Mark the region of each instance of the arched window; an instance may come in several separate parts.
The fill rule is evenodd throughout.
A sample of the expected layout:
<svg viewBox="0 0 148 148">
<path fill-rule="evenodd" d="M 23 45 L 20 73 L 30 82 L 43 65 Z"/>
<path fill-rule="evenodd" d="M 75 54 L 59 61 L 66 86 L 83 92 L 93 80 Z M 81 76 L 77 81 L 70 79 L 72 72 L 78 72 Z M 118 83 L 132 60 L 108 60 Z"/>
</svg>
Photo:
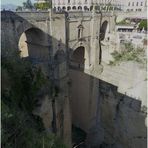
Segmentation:
<svg viewBox="0 0 148 148">
<path fill-rule="evenodd" d="M 76 10 L 76 6 L 73 6 L 72 9 L 75 10 Z"/>
<path fill-rule="evenodd" d="M 87 11 L 88 11 L 88 7 L 86 6 L 84 6 L 84 10 Z"/>
<path fill-rule="evenodd" d="M 64 6 L 61 8 L 64 10 L 66 10 L 66 7 Z"/>
<path fill-rule="evenodd" d="M 81 30 L 82 29 L 78 28 L 78 40 L 80 38 L 81 34 Z"/>
<path fill-rule="evenodd" d="M 68 11 L 72 9 L 71 8 L 69 5 L 67 8 Z"/>
<path fill-rule="evenodd" d="M 62 8 L 58 7 L 58 11 L 62 10 L 60 9 Z"/>
<path fill-rule="evenodd" d="M 80 6 L 78 6 L 78 10 L 82 10 L 82 7 Z"/>
<path fill-rule="evenodd" d="M 94 10 L 93 9 L 93 6 L 90 6 L 90 11 Z"/>
<path fill-rule="evenodd" d="M 78 27 L 78 39 L 81 39 L 83 35 L 83 30 L 84 28 L 82 24 L 81 23 Z"/>
</svg>

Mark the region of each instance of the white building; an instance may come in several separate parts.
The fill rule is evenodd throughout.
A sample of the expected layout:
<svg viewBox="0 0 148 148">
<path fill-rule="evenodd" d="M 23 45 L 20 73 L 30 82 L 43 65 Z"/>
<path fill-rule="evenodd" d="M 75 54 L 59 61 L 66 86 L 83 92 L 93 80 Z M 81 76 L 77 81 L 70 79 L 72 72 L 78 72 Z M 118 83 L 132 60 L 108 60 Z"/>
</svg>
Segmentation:
<svg viewBox="0 0 148 148">
<path fill-rule="evenodd" d="M 57 11 L 63 11 L 61 10 L 68 11 L 91 11 L 93 9 L 93 5 L 99 9 L 106 9 L 106 11 L 109 7 L 111 11 L 112 10 L 113 10 L 120 7 L 121 5 L 120 1 L 118 0 L 52 0 L 52 5 L 53 9 L 55 9 Z"/>
<path fill-rule="evenodd" d="M 146 11 L 147 7 L 147 0 L 121 0 L 122 10 L 126 12 L 133 11 Z"/>
</svg>

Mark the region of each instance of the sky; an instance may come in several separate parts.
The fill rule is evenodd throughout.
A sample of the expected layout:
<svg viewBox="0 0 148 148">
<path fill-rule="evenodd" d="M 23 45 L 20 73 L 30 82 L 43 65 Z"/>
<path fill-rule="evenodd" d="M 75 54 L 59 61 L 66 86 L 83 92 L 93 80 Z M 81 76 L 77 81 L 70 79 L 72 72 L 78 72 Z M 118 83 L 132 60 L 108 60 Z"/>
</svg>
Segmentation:
<svg viewBox="0 0 148 148">
<path fill-rule="evenodd" d="M 19 6 L 17 5 L 22 5 L 23 2 L 26 2 L 26 0 L 1 0 L 1 3 L 2 5 L 7 4 L 13 4 Z M 36 0 L 31 0 L 33 2 Z"/>
</svg>

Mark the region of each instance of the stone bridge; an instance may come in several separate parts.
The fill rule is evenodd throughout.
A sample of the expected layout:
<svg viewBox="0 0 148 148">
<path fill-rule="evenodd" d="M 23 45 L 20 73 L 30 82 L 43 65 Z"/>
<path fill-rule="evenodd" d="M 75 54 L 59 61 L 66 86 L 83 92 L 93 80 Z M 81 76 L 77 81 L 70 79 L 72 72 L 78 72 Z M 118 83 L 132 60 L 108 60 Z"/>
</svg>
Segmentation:
<svg viewBox="0 0 148 148">
<path fill-rule="evenodd" d="M 83 130 L 87 133 L 87 145 L 91 147 L 94 145 L 101 145 L 105 137 L 102 135 L 107 135 L 106 143 L 111 144 L 113 140 L 121 139 L 118 136 L 113 138 L 108 132 L 114 132 L 115 125 L 114 122 L 116 114 L 116 106 L 119 106 L 122 95 L 126 94 L 124 98 L 126 106 L 130 106 L 133 102 L 133 107 L 131 110 L 140 110 L 142 100 L 146 100 L 145 95 L 146 89 L 141 91 L 142 94 L 136 93 L 134 88 L 135 84 L 139 83 L 139 78 L 141 83 L 138 87 L 136 84 L 136 90 L 142 87 L 144 88 L 143 78 L 146 73 L 141 70 L 136 73 L 138 80 L 133 78 L 134 71 L 129 67 L 133 67 L 133 65 L 129 65 L 127 73 L 126 74 L 127 65 L 123 65 L 115 68 L 107 65 L 103 56 L 110 46 L 102 45 L 107 40 L 109 40 L 110 34 L 114 34 L 115 24 L 115 16 L 111 14 L 92 12 L 80 12 L 58 13 L 53 13 L 52 11 L 44 12 L 19 12 L 15 13 L 7 11 L 3 11 L 1 14 L 2 38 L 2 56 L 6 54 L 8 50 L 10 51 L 19 50 L 22 58 L 29 58 L 33 63 L 33 64 L 41 66 L 46 76 L 54 79 L 54 83 L 59 87 L 60 91 L 56 103 L 56 115 L 58 134 L 63 136 L 66 143 L 71 143 L 71 125 L 73 124 Z M 52 127 L 51 122 L 46 126 L 48 128 Z M 135 98 L 141 96 L 141 100 L 136 100 Z M 122 137 L 124 142 L 128 136 Z M 125 120 L 130 118 L 127 114 Z M 128 126 L 123 124 L 123 133 L 124 131 L 124 126 Z M 111 101 L 107 99 L 111 97 Z M 144 124 L 142 128 L 146 128 Z M 110 126 L 110 121 L 113 126 Z M 126 143 L 126 145 L 131 143 L 129 142 Z M 107 127 L 110 130 L 106 130 Z M 116 132 L 122 132 L 122 128 L 121 131 Z M 122 144 L 126 147 L 121 141 Z"/>
</svg>

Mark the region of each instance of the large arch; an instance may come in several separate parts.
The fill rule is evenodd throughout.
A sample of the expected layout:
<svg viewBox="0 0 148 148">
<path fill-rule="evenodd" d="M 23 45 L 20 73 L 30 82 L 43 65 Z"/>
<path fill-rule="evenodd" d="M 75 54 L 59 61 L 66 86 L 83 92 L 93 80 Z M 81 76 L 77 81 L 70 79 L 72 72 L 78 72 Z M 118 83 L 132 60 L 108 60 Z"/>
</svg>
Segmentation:
<svg viewBox="0 0 148 148">
<path fill-rule="evenodd" d="M 85 61 L 84 66 L 84 70 L 88 69 L 86 70 L 88 70 L 90 65 L 90 53 L 89 55 L 90 50 L 89 43 L 87 42 L 81 42 L 81 44 L 75 43 L 70 45 L 70 48 L 75 50 L 71 50 L 70 55 L 70 60 L 71 58 L 71 57 L 77 48 L 78 49 L 80 47 L 84 47 L 84 51 L 85 49 L 84 54 L 84 63 Z"/>
<path fill-rule="evenodd" d="M 89 117 L 89 112 L 88 107 L 89 109 L 90 90 L 90 82 L 91 76 L 85 73 L 85 67 L 86 59 L 85 61 L 86 50 L 84 46 L 78 46 L 73 52 L 70 58 L 70 64 L 69 75 L 71 83 L 70 88 L 70 101 L 72 112 L 72 121 L 73 125 L 83 130 L 87 133 L 88 131 L 89 126 L 90 122 Z"/>
<path fill-rule="evenodd" d="M 37 28 L 32 27 L 28 29 L 21 34 L 18 44 L 19 49 L 21 52 L 20 51 L 20 56 L 23 58 L 27 58 L 31 60 L 33 62 L 38 62 L 36 63 L 41 62 L 48 61 L 49 59 L 49 43 L 48 45 L 49 36 L 41 30 Z"/>
<path fill-rule="evenodd" d="M 49 35 L 48 35 L 44 32 L 41 30 L 37 28 L 32 27 L 28 29 L 21 34 L 18 44 L 18 47 L 20 51 L 20 55 L 22 59 L 23 58 L 30 61 L 34 66 L 42 68 L 41 69 L 45 76 L 48 76 L 50 71 L 49 70 L 48 63 L 49 65 Z"/>
<path fill-rule="evenodd" d="M 70 64 L 71 66 L 79 69 L 80 71 L 80 69 L 84 70 L 84 66 L 85 60 L 84 56 L 85 54 L 85 48 L 82 46 L 81 46 L 77 48 L 73 53 L 70 60 Z"/>
<path fill-rule="evenodd" d="M 104 40 L 105 37 L 108 24 L 108 21 L 104 21 L 101 26 L 100 31 L 100 39 L 101 41 Z"/>
</svg>

